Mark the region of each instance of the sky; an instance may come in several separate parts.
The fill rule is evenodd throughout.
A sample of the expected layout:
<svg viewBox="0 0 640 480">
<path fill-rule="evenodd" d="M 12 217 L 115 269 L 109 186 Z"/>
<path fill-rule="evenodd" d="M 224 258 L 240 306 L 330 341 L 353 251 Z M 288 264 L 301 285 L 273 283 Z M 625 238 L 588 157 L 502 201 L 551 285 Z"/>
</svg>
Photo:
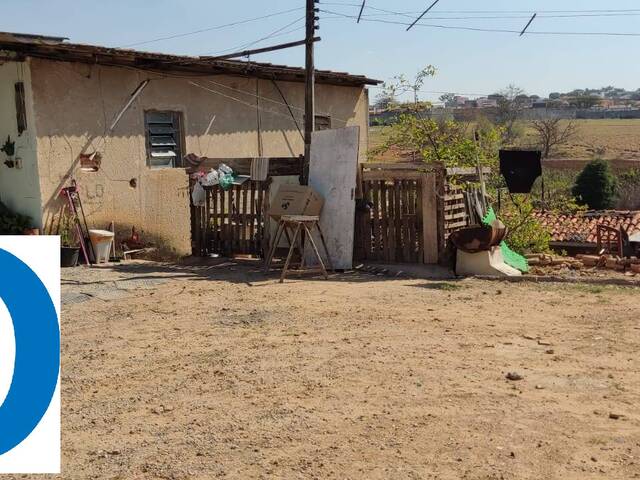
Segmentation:
<svg viewBox="0 0 640 480">
<path fill-rule="evenodd" d="M 407 32 L 405 25 L 431 4 L 433 0 L 367 0 L 363 20 L 358 25 L 353 17 L 358 15 L 360 0 L 322 0 L 319 5 L 321 42 L 316 44 L 316 68 L 362 74 L 384 81 L 400 74 L 412 77 L 426 65 L 434 65 L 438 71 L 436 76 L 426 80 L 420 100 L 436 100 L 442 92 L 479 95 L 494 93 L 510 84 L 523 88 L 528 94 L 546 95 L 550 92 L 611 85 L 632 90 L 640 88 L 640 1 L 633 0 L 440 0 L 420 22 L 429 26 L 418 25 Z M 1 31 L 67 36 L 71 42 L 130 48 L 159 52 L 195 55 L 209 55 L 234 52 L 271 34 L 270 38 L 246 47 L 254 48 L 303 39 L 304 0 L 182 0 L 82 0 L 2 0 Z M 304 47 L 253 56 L 252 60 L 300 66 L 304 65 Z M 521 31 L 532 12 L 539 14 L 529 28 L 530 34 L 479 31 L 433 27 L 440 26 Z M 548 35 L 533 32 L 599 32 L 634 33 L 638 36 Z M 208 30 L 196 34 L 136 45 L 131 45 L 197 30 Z M 223 28 L 213 27 L 273 14 L 267 18 Z M 584 12 L 588 10 L 626 10 L 635 12 Z M 405 14 L 393 15 L 374 8 Z"/>
</svg>

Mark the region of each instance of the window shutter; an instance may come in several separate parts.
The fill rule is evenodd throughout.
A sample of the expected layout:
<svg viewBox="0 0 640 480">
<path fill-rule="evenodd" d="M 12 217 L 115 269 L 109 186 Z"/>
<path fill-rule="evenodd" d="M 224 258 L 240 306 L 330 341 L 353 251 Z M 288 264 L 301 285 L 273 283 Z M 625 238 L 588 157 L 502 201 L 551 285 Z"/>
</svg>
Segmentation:
<svg viewBox="0 0 640 480">
<path fill-rule="evenodd" d="M 175 112 L 147 111 L 145 115 L 147 141 L 148 159 L 149 166 L 158 168 L 167 167 L 179 167 L 182 163 L 181 132 L 180 123 L 180 112 Z"/>
</svg>

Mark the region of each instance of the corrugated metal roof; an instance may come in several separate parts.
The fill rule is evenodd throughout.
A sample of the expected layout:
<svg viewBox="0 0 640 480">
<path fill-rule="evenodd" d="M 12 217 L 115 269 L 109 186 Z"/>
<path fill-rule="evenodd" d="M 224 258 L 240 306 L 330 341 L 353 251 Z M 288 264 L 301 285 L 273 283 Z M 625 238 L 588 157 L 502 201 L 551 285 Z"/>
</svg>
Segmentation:
<svg viewBox="0 0 640 480">
<path fill-rule="evenodd" d="M 65 42 L 66 38 L 4 32 L 0 32 L 0 50 L 9 51 L 27 57 L 43 58 L 53 60 L 128 67 L 153 71 L 171 71 L 187 73 L 240 75 L 260 78 L 303 82 L 305 72 L 304 68 L 249 61 L 205 59 L 201 57 L 165 54 Z M 324 70 L 316 70 L 316 82 L 321 83 L 353 86 L 376 85 L 382 82 L 364 76 Z"/>
</svg>

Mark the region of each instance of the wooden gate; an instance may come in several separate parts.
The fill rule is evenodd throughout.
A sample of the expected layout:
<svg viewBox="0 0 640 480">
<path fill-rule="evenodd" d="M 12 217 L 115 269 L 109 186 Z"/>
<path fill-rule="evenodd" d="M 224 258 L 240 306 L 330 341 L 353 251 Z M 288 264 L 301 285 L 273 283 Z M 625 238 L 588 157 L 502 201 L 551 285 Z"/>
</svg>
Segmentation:
<svg viewBox="0 0 640 480">
<path fill-rule="evenodd" d="M 241 254 L 261 256 L 264 249 L 264 214 L 268 197 L 268 182 L 247 181 L 243 184 L 235 186 L 226 191 L 218 186 L 210 187 L 205 187 L 206 197 L 205 207 L 196 209 L 195 214 L 194 236 L 198 247 L 197 255 L 204 256 L 214 253 L 225 256 L 230 256 L 234 254 Z"/>
<path fill-rule="evenodd" d="M 363 260 L 372 260 L 388 262 L 423 263 L 434 264 L 438 262 L 438 225 L 436 183 L 436 174 L 417 171 L 415 166 L 413 171 L 397 171 L 389 168 L 364 170 L 361 173 L 362 189 L 362 201 L 358 210 L 356 229 L 356 258 Z"/>
</svg>

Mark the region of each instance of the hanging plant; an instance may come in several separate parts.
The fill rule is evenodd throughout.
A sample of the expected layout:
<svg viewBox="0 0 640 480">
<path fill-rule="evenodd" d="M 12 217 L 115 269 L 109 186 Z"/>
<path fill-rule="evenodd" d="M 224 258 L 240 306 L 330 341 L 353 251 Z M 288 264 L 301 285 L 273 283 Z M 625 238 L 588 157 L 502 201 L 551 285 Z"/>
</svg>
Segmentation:
<svg viewBox="0 0 640 480">
<path fill-rule="evenodd" d="M 10 134 L 7 138 L 6 142 L 4 144 L 0 149 L 0 151 L 4 152 L 8 157 L 13 157 L 15 154 L 15 141 L 11 141 Z"/>
</svg>

